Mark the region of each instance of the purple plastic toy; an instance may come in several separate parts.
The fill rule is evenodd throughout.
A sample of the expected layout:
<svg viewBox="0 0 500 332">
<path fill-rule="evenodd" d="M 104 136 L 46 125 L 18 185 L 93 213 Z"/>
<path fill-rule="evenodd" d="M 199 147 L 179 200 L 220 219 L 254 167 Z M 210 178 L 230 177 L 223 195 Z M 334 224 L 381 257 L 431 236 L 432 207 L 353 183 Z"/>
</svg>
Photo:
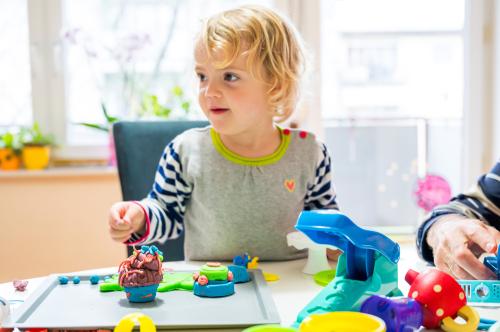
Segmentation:
<svg viewBox="0 0 500 332">
<path fill-rule="evenodd" d="M 373 295 L 366 299 L 362 304 L 360 310 L 362 312 L 376 316 L 382 319 L 386 324 L 386 332 L 404 332 L 417 331 L 422 326 L 423 320 L 421 305 L 414 300 L 406 297 L 394 297 L 390 298 L 376 295 Z"/>
</svg>

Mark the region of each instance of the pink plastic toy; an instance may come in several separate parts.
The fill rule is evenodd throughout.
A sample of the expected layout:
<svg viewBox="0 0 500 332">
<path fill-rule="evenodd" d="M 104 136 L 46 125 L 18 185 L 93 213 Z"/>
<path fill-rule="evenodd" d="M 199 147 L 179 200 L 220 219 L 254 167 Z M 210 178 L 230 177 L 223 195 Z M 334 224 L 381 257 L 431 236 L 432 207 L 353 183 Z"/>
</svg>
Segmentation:
<svg viewBox="0 0 500 332">
<path fill-rule="evenodd" d="M 422 179 L 417 180 L 417 187 L 414 193 L 417 201 L 417 205 L 423 209 L 427 212 L 431 211 L 435 206 L 446 203 L 450 200 L 451 196 L 451 190 L 450 186 L 446 180 L 442 177 L 437 175 L 427 175 Z"/>
</svg>

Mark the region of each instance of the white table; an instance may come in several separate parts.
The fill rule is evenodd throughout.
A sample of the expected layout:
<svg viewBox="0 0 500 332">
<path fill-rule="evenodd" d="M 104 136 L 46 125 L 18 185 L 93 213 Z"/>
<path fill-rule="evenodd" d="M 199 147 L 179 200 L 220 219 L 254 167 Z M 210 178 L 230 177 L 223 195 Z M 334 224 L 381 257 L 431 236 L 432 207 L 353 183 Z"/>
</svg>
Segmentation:
<svg viewBox="0 0 500 332">
<path fill-rule="evenodd" d="M 294 261 L 265 263 L 259 263 L 259 268 L 266 272 L 276 274 L 280 276 L 279 281 L 269 283 L 272 293 L 273 298 L 281 318 L 282 325 L 287 326 L 291 325 L 295 320 L 298 313 L 322 288 L 313 281 L 312 276 L 303 274 L 302 270 L 305 264 L 305 260 L 298 260 Z M 409 287 L 404 280 L 404 276 L 409 267 L 415 270 L 419 271 L 423 269 L 425 265 L 418 257 L 413 246 L 409 244 L 401 247 L 401 258 L 398 265 L 399 269 L 399 286 L 405 295 L 408 291 Z M 35 278 L 29 280 L 28 289 L 24 292 L 16 292 L 11 283 L 6 283 L 0 284 L 0 296 L 11 301 L 23 301 L 40 285 L 44 278 Z M 179 270 L 188 270 L 195 269 L 200 265 L 198 262 L 194 263 L 178 262 L 167 262 L 163 266 Z M 477 308 L 481 316 L 492 319 L 500 319 L 500 307 L 493 308 Z M 116 267 L 112 268 L 107 268 L 75 272 L 76 275 L 89 274 L 107 274 L 116 273 Z M 72 275 L 69 273 L 61 273 L 59 274 Z"/>
</svg>

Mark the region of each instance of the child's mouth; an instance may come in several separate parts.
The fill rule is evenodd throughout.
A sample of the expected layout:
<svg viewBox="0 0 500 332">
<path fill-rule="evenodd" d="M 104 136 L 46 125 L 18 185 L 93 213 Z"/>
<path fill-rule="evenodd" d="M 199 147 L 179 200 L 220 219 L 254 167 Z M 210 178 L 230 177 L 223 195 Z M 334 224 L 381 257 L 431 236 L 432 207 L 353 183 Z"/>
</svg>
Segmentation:
<svg viewBox="0 0 500 332">
<path fill-rule="evenodd" d="M 230 110 L 227 108 L 211 108 L 210 111 L 214 114 L 219 115 L 217 114 L 222 114 Z"/>
</svg>

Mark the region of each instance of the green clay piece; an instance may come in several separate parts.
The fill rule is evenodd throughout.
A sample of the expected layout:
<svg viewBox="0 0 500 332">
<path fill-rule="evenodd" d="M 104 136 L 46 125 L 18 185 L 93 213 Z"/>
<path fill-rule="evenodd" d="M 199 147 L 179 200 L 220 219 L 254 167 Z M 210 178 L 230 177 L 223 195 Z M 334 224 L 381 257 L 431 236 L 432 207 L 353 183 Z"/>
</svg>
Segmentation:
<svg viewBox="0 0 500 332">
<path fill-rule="evenodd" d="M 282 327 L 278 325 L 261 325 L 257 326 L 254 326 L 246 329 L 241 332 L 297 332 L 298 330 L 288 327 Z"/>
<path fill-rule="evenodd" d="M 101 283 L 99 287 L 100 292 L 106 292 L 119 291 L 123 291 L 123 289 L 119 284 L 109 283 Z"/>
<path fill-rule="evenodd" d="M 159 256 L 159 260 L 162 262 L 163 262 L 163 258 L 164 259 L 162 255 L 157 255 Z"/>
<path fill-rule="evenodd" d="M 118 276 L 117 274 L 116 274 L 109 278 L 106 278 L 103 283 L 100 284 L 99 287 L 100 292 L 104 292 L 121 291 L 124 289 L 119 285 Z"/>
<path fill-rule="evenodd" d="M 186 272 L 166 272 L 163 276 L 163 280 L 160 284 L 158 288 L 158 292 L 165 292 L 177 290 L 181 290 L 192 291 L 194 287 L 194 282 L 192 273 Z"/>
<path fill-rule="evenodd" d="M 181 290 L 192 291 L 194 287 L 194 282 L 192 273 L 188 272 L 168 272 L 164 273 L 162 282 L 160 283 L 157 292 L 165 292 L 177 290 Z M 122 291 L 125 289 L 120 286 L 118 280 L 119 276 L 116 274 L 106 279 L 99 286 L 100 292 L 105 292 Z"/>
<path fill-rule="evenodd" d="M 327 270 L 321 271 L 315 274 L 313 278 L 316 283 L 321 286 L 325 286 L 331 282 L 335 277 L 336 273 L 336 270 L 334 269 L 332 270 Z"/>
<path fill-rule="evenodd" d="M 228 269 L 227 267 L 222 265 L 218 266 L 210 266 L 206 264 L 201 267 L 199 274 L 205 276 L 209 279 L 207 280 L 215 281 L 219 280 L 223 281 L 227 280 L 228 276 Z"/>
</svg>

